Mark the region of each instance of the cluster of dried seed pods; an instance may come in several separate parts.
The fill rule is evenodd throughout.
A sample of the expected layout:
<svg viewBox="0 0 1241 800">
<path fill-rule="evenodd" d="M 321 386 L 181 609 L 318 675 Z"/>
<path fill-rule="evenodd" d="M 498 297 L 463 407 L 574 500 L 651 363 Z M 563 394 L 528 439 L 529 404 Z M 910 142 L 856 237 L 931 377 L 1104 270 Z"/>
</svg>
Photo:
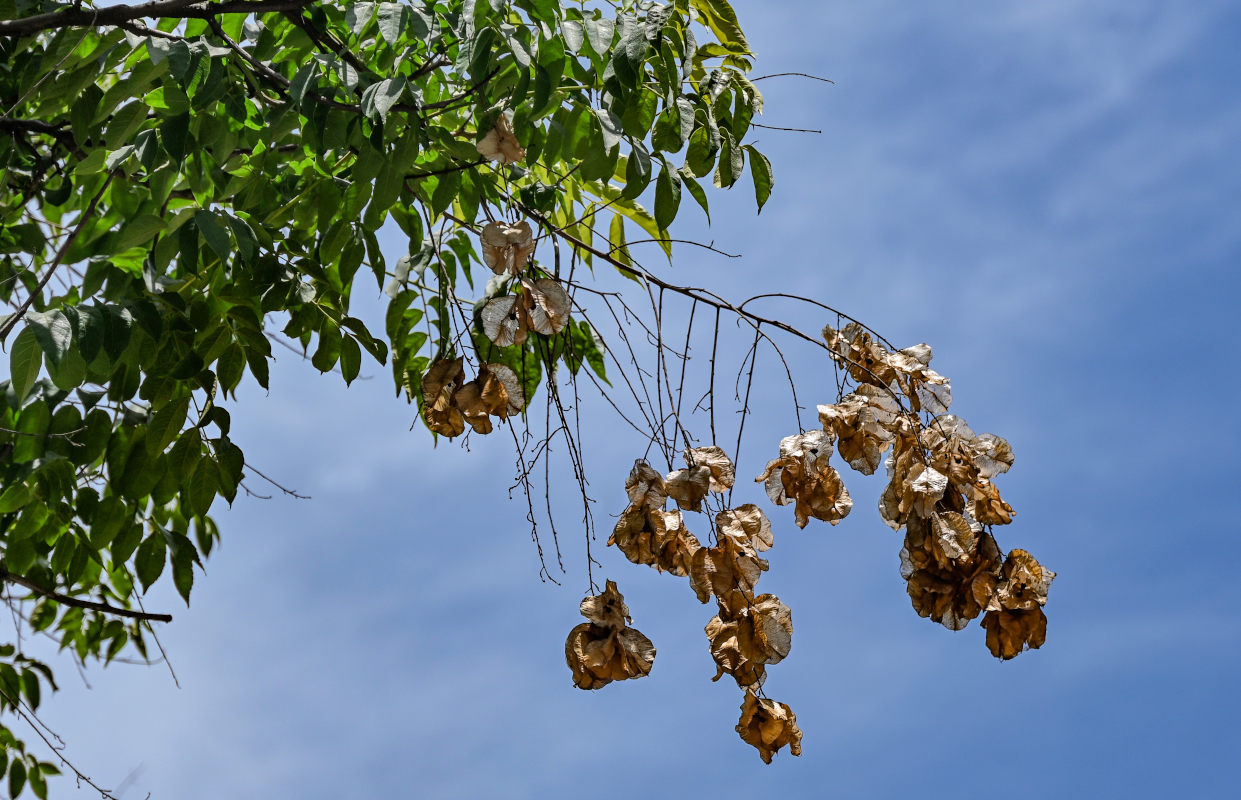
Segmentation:
<svg viewBox="0 0 1241 800">
<path fill-rule="evenodd" d="M 770 522 L 756 505 L 746 504 L 719 512 L 715 517 L 715 544 L 706 547 L 685 526 L 684 512 L 700 512 L 709 493 L 727 492 L 735 482 L 735 466 L 720 447 L 710 446 L 685 450 L 686 467 L 663 476 L 643 460 L 637 460 L 625 484 L 630 503 L 618 520 L 608 544 L 616 546 L 629 560 L 686 578 L 699 600 L 704 603 L 715 597 L 719 611 L 704 628 L 716 669 L 714 680 L 729 674 L 745 692 L 741 718 L 735 729 L 743 740 L 757 748 L 764 761 L 770 763 L 773 753 L 787 745 L 795 756 L 800 754 L 801 731 L 789 706 L 761 697 L 767 665 L 778 663 L 790 652 L 793 628 L 790 609 L 772 594 L 755 595 L 756 584 L 769 563 L 757 554 L 772 548 L 773 538 Z M 567 656 L 578 687 L 592 688 L 579 679 L 581 659 L 575 654 Z M 677 504 L 677 510 L 666 510 L 669 497 Z M 577 627 L 566 646 L 567 655 L 578 631 Z"/>
<path fill-rule="evenodd" d="M 481 364 L 476 379 L 465 382 L 464 358 L 438 360 L 432 365 L 422 379 L 423 417 L 429 431 L 452 438 L 463 433 L 467 423 L 476 433 L 487 434 L 493 430 L 492 416 L 504 421 L 510 416 L 521 412 L 525 405 L 524 392 L 516 374 L 511 368 L 501 364 Z"/>
<path fill-rule="evenodd" d="M 990 529 L 1011 522 L 1015 512 L 990 481 L 1010 468 L 1015 458 L 1007 441 L 992 434 L 976 435 L 962 419 L 946 413 L 952 397 L 948 380 L 929 368 L 932 351 L 926 343 L 890 353 L 861 326 L 853 322 L 839 331 L 828 326 L 823 335 L 835 359 L 859 386 L 836 404 L 818 406 L 823 429 L 785 438 L 781 443 L 781 454 L 757 480 L 764 481 L 770 498 L 778 504 L 796 502 L 797 523 L 804 526 L 808 515 L 834 523 L 852 506 L 835 470 L 826 464 L 834 442 L 841 458 L 862 474 L 874 474 L 887 450 L 886 467 L 889 480 L 879 502 L 880 516 L 895 530 L 906 529 L 900 567 L 915 611 L 955 631 L 983 613 L 987 647 L 997 659 L 1011 659 L 1027 648 L 1039 648 L 1045 640 L 1046 618 L 1042 610 L 1054 572 L 1045 569 L 1025 550 L 1013 550 L 1003 559 Z"/>
<path fill-rule="evenodd" d="M 515 286 L 514 293 L 490 299 L 480 313 L 484 333 L 491 342 L 501 347 L 522 345 L 531 331 L 551 336 L 562 331 L 569 322 L 571 302 L 564 288 L 552 278 L 532 279 L 523 277 Z M 523 220 L 515 223 L 493 221 L 484 226 L 480 234 L 484 262 L 498 275 L 507 277 L 519 275 L 529 264 L 535 249 L 533 232 L 528 222 Z"/>
<path fill-rule="evenodd" d="M 590 621 L 575 626 L 568 635 L 565 647 L 566 659 L 577 687 L 588 690 L 598 689 L 614 681 L 645 677 L 651 670 L 657 650 L 648 638 L 639 631 L 627 626 L 631 621 L 628 608 L 614 581 L 608 580 L 603 593 L 585 598 L 580 604 L 580 613 Z"/>
</svg>

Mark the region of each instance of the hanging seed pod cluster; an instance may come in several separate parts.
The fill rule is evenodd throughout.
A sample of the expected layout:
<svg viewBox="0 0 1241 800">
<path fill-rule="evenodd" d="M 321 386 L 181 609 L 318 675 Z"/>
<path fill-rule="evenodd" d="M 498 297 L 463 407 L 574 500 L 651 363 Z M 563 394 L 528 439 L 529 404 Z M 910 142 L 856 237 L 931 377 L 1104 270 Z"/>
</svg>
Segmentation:
<svg viewBox="0 0 1241 800">
<path fill-rule="evenodd" d="M 977 434 L 960 418 L 947 412 L 952 399 L 948 379 L 930 369 L 931 349 L 926 343 L 892 352 L 879 344 L 863 326 L 853 322 L 838 331 L 828 326 L 822 334 L 833 357 L 859 386 L 836 404 L 818 406 L 826 442 L 835 441 L 840 456 L 859 472 L 872 475 L 885 451 L 888 481 L 879 503 L 879 515 L 895 531 L 906 531 L 901 556 L 901 573 L 916 613 L 957 631 L 982 614 L 987 647 L 995 657 L 1007 660 L 1044 644 L 1047 620 L 1042 609 L 1054 575 L 1024 550 L 1016 549 L 1003 558 L 991 530 L 1011 522 L 1015 514 L 991 480 L 1010 469 L 1015 458 L 1007 440 L 992 434 Z M 781 502 L 779 491 L 768 478 L 767 489 L 774 502 Z"/>
<path fill-rule="evenodd" d="M 963 420 L 947 412 L 952 399 L 949 380 L 930 368 L 931 348 L 925 344 L 891 351 L 855 322 L 839 330 L 828 327 L 822 332 L 827 349 L 853 388 L 835 403 L 817 407 L 822 427 L 782 438 L 777 455 L 756 478 L 774 505 L 792 505 L 795 525 L 804 529 L 812 518 L 836 525 L 850 513 L 854 504 L 838 470 L 831 463 L 834 453 L 856 471 L 870 476 L 883 466 L 889 479 L 879 502 L 880 517 L 896 531 L 905 531 L 900 566 L 915 612 L 957 631 L 982 614 L 987 646 L 995 657 L 1006 660 L 1043 644 L 1047 628 L 1043 609 L 1053 574 L 1019 548 L 1002 557 L 992 527 L 1010 523 L 1016 514 L 991 481 L 1010 468 L 1014 459 L 1008 441 L 991 434 L 975 434 Z M 760 507 L 749 503 L 727 508 L 721 499 L 708 540 L 698 538 L 687 526 L 686 513 L 701 513 L 712 495 L 729 491 L 735 483 L 735 465 L 718 446 L 685 449 L 685 467 L 663 475 L 644 460 L 636 461 L 625 483 L 629 501 L 608 539 L 632 562 L 685 578 L 701 603 L 715 599 L 717 613 L 704 628 L 718 679 L 728 674 L 744 693 L 737 733 L 768 763 L 782 747 L 799 756 L 802 734 L 791 707 L 763 696 L 768 666 L 782 661 L 791 650 L 793 628 L 790 609 L 773 594 L 757 594 L 757 584 L 770 565 L 761 555 L 775 543 L 771 523 Z M 565 651 L 577 687 L 591 690 L 611 681 L 648 675 L 655 650 L 641 634 L 626 641 L 617 619 L 606 629 L 586 612 L 619 596 L 610 580 L 605 594 L 584 600 L 583 611 L 593 622 L 572 629 Z"/>
<path fill-rule="evenodd" d="M 632 562 L 685 578 L 701 603 L 715 599 L 718 612 L 705 626 L 708 649 L 716 665 L 715 681 L 728 674 L 745 693 L 736 730 L 743 740 L 755 747 L 768 764 L 774 753 L 786 745 L 795 756 L 801 753 L 801 732 L 791 708 L 761 696 L 767 666 L 781 662 L 790 652 L 793 629 L 790 609 L 773 594 L 755 594 L 757 583 L 770 564 L 758 554 L 773 547 L 773 530 L 764 512 L 754 504 L 744 504 L 715 514 L 714 544 L 706 546 L 686 527 L 685 512 L 700 513 L 709 494 L 728 492 L 735 483 L 735 466 L 720 447 L 711 446 L 685 449 L 686 467 L 662 476 L 644 460 L 636 461 L 625 484 L 630 503 L 621 515 L 607 544 L 616 547 Z M 580 647 L 583 625 L 572 630 L 566 643 L 566 656 L 577 687 L 599 688 L 582 680 L 584 658 Z M 649 672 L 650 664 L 624 677 L 641 677 Z M 585 601 L 599 603 L 605 594 Z M 677 508 L 666 509 L 670 498 Z"/>
</svg>

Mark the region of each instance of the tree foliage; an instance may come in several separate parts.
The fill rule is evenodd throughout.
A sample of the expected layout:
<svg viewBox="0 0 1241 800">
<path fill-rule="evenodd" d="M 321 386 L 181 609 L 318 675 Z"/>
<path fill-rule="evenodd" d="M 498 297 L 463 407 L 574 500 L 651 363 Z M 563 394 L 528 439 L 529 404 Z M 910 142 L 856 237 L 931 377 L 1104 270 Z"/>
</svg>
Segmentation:
<svg viewBox="0 0 1241 800">
<path fill-rule="evenodd" d="M 826 459 L 836 441 L 842 458 L 869 474 L 892 447 L 895 487 L 883 517 L 907 534 L 910 592 L 919 611 L 955 627 L 965 590 L 976 612 L 1039 565 L 1000 560 L 983 527 L 1012 519 L 976 464 L 981 439 L 950 421 L 926 352 L 886 350 L 857 325 L 819 339 L 704 290 L 677 286 L 638 262 L 634 246 L 647 241 L 672 258 L 672 227 L 687 196 L 708 212 L 708 190 L 749 182 L 760 210 L 773 189 L 772 165 L 749 141 L 763 98 L 749 74 L 754 56 L 727 0 L 579 3 L 549 0 L 321 3 L 304 0 L 167 1 L 98 7 L 31 0 L 0 0 L 0 299 L 12 308 L 0 325 L 10 364 L 0 401 L 0 573 L 7 602 L 29 630 L 50 634 L 77 659 L 107 662 L 132 649 L 145 659 L 158 615 L 141 609 L 141 594 L 169 579 L 186 602 L 220 532 L 210 513 L 265 480 L 229 433 L 238 388 L 245 380 L 267 388 L 274 342 L 303 352 L 315 368 L 352 383 L 369 360 L 390 369 L 394 384 L 435 436 L 484 435 L 525 423 L 536 395 L 548 403 L 546 440 L 563 435 L 585 500 L 585 478 L 557 375 L 629 398 L 642 420 L 615 412 L 667 456 L 697 438 L 681 415 L 686 353 L 674 387 L 661 316 L 665 291 L 702 309 L 735 316 L 755 330 L 755 349 L 774 334 L 818 343 L 846 375 L 838 405 L 820 411 L 826 430 L 797 433 L 762 477 L 774 503 L 794 503 L 799 526 L 812 517 L 834 522 L 848 512 L 848 495 Z M 664 477 L 641 461 L 630 479 L 630 502 L 612 539 L 630 559 L 688 577 L 701 601 L 716 597 L 722 610 L 707 628 L 716 664 L 747 690 L 739 733 L 764 755 L 801 738 L 791 709 L 761 696 L 763 666 L 787 655 L 792 617 L 774 595 L 753 595 L 772 528 L 756 505 L 728 509 L 715 494 L 732 486 L 732 461 L 715 442 L 714 351 L 709 396 L 710 444 L 687 450 L 688 466 Z M 578 687 L 649 673 L 655 647 L 632 628 L 614 583 L 588 600 L 566 650 Z M 0 703 L 30 725 L 53 673 L 22 654 L 19 640 L 0 649 Z M 624 331 L 631 309 L 622 298 L 590 288 L 594 269 L 617 270 L 653 308 L 654 361 L 643 370 Z M 2 726 L 10 791 L 43 795 L 55 768 Z M 1002 658 L 1042 643 L 999 616 L 987 632 Z M 350 312 L 358 291 L 384 292 L 387 304 L 381 331 Z M 698 511 L 704 503 L 718 514 L 706 547 L 685 529 L 681 510 Z M 514 434 L 533 526 L 530 476 L 541 455 Z M 997 614 L 1041 613 L 1047 578 L 1036 603 L 1019 597 Z M 607 342 L 591 310 L 612 313 L 620 337 Z M 385 252 L 378 233 L 386 227 L 408 242 L 402 253 Z M 970 469 L 935 460 L 963 455 L 972 465 Z"/>
</svg>

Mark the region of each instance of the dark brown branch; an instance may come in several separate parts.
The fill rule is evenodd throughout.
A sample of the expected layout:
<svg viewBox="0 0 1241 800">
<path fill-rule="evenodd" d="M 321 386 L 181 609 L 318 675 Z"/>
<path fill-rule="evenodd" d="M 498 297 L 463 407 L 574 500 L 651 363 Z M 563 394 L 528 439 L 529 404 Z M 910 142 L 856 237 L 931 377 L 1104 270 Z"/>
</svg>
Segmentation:
<svg viewBox="0 0 1241 800">
<path fill-rule="evenodd" d="M 719 249 L 710 244 L 706 244 L 692 240 L 667 238 L 649 238 L 625 242 L 623 245 L 614 245 L 608 253 L 611 253 L 631 245 L 646 243 L 676 243 L 692 245 L 702 248 L 729 258 L 740 258 L 741 254 L 730 253 Z M 565 227 L 573 227 L 570 225 Z"/>
<path fill-rule="evenodd" d="M 22 37 L 34 35 L 44 31 L 73 27 L 116 26 L 143 18 L 212 19 L 221 14 L 278 12 L 298 10 L 310 4 L 311 0 L 233 0 L 229 2 L 214 3 L 189 0 L 156 0 L 147 3 L 90 8 L 76 6 L 57 11 L 0 22 L 0 36 Z"/>
<path fill-rule="evenodd" d="M 783 72 L 751 78 L 751 82 L 755 82 L 771 78 L 790 76 L 803 77 L 827 83 L 836 84 L 833 80 L 802 72 Z"/>
<path fill-rule="evenodd" d="M 303 31 L 316 45 L 321 50 L 340 57 L 360 73 L 374 74 L 352 51 L 328 32 L 321 31 L 306 20 L 300 9 L 284 13 L 286 18 Z"/>
<path fill-rule="evenodd" d="M 45 597 L 67 606 L 92 610 L 117 616 L 147 621 L 172 622 L 171 614 L 151 613 L 137 611 L 116 607 L 106 603 L 86 600 L 69 596 L 46 588 L 28 579 L 0 568 L 0 582 L 5 581 L 19 585 Z"/>
<path fill-rule="evenodd" d="M 816 129 L 805 129 L 767 125 L 755 122 L 751 122 L 751 127 L 782 131 L 822 134 L 822 130 Z"/>
<path fill-rule="evenodd" d="M 21 133 L 29 132 L 47 134 L 58 138 L 66 134 L 64 124 L 56 125 L 38 120 L 18 119 L 0 116 L 0 130 Z"/>
<path fill-rule="evenodd" d="M 281 491 L 285 494 L 298 499 L 308 500 L 312 497 L 300 493 L 294 490 L 287 488 L 265 474 L 245 461 L 244 467 L 252 471 L 265 481 Z"/>
</svg>

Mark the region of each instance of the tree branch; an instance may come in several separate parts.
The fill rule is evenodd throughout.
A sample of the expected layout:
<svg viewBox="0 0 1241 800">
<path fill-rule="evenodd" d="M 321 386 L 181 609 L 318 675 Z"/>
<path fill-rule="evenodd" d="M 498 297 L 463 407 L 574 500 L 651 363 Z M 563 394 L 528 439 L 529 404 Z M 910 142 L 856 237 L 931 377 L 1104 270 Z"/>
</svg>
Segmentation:
<svg viewBox="0 0 1241 800">
<path fill-rule="evenodd" d="M 40 595 L 67 606 L 93 610 L 122 617 L 147 621 L 172 622 L 171 614 L 152 613 L 137 611 L 116 607 L 106 603 L 91 601 L 72 597 L 46 588 L 26 578 L 14 574 L 0 568 L 0 582 L 7 581 L 24 587 Z"/>
<path fill-rule="evenodd" d="M 150 2 L 133 5 L 119 5 L 88 9 L 79 6 L 18 19 L 0 21 L 0 36 L 21 37 L 34 35 L 44 31 L 72 27 L 95 26 L 117 26 L 142 18 L 187 18 L 210 19 L 222 14 L 235 13 L 260 13 L 298 10 L 310 4 L 311 0 L 232 0 L 228 2 L 195 2 L 191 0 L 154 0 Z"/>
</svg>

